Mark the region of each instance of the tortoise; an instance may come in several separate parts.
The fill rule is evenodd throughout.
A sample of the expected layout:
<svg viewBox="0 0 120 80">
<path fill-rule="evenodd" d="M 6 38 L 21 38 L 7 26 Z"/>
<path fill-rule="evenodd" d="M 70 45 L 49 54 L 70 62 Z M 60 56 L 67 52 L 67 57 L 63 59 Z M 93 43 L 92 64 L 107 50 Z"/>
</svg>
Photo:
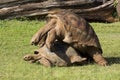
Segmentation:
<svg viewBox="0 0 120 80">
<path fill-rule="evenodd" d="M 69 66 L 77 63 L 78 64 L 83 64 L 87 62 L 87 60 L 86 62 L 87 58 L 84 58 L 78 54 L 78 52 L 73 48 L 67 44 L 65 43 L 56 41 L 53 47 L 54 47 L 54 52 L 48 52 L 50 51 L 46 49 L 48 48 L 44 45 L 41 49 L 40 47 L 39 49 L 34 51 L 34 54 L 28 54 L 23 57 L 23 59 L 26 61 L 30 61 L 28 62 L 33 63 L 37 61 L 38 62 L 43 65 L 48 67 L 57 66 L 61 67 L 65 66 Z"/>
<path fill-rule="evenodd" d="M 38 31 L 35 35 L 37 35 L 38 36 L 33 36 L 32 41 L 31 39 L 31 43 L 37 45 L 41 43 L 39 42 L 44 42 L 44 45 L 46 45 L 48 49 L 48 50 L 52 52 L 52 48 L 53 50 L 54 48 L 53 46 L 56 40 L 67 43 L 68 44 L 74 48 L 78 50 L 83 54 L 80 54 L 85 56 L 83 57 L 91 58 L 98 64 L 104 66 L 108 65 L 107 64 L 107 61 L 105 59 L 102 55 L 103 52 L 99 41 L 98 37 L 95 32 L 91 25 L 83 18 L 78 16 L 78 15 L 72 12 L 61 10 L 59 11 L 55 11 L 51 12 L 48 16 L 50 19 L 44 28 Z M 42 33 L 43 32 L 45 33 Z"/>
</svg>

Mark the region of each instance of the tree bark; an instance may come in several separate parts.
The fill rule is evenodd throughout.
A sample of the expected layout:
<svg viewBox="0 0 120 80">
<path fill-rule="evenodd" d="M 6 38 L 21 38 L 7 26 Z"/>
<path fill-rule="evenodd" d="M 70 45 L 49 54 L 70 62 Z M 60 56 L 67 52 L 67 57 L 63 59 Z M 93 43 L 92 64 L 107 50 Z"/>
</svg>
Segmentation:
<svg viewBox="0 0 120 80">
<path fill-rule="evenodd" d="M 116 7 L 118 15 L 120 18 L 120 0 L 118 0 L 117 9 Z"/>
<path fill-rule="evenodd" d="M 103 1 L 102 0 L 98 1 L 99 0 L 0 0 L 0 19 L 7 19 L 23 17 L 27 17 L 42 16 L 47 15 L 50 10 L 53 9 L 62 9 L 69 10 L 78 14 L 88 20 L 94 21 L 97 20 L 101 21 L 114 22 L 114 17 L 112 17 L 112 14 L 115 9 L 113 5 L 113 1 L 115 0 L 107 0 L 107 2 L 103 3 L 99 1 Z M 109 18 L 111 19 L 108 19 Z"/>
</svg>

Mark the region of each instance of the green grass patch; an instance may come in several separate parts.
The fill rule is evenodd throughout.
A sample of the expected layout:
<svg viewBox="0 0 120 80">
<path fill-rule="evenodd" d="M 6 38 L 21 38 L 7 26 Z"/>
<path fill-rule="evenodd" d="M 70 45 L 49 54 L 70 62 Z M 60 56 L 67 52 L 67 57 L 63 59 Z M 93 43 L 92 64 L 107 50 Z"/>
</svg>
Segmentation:
<svg viewBox="0 0 120 80">
<path fill-rule="evenodd" d="M 95 64 L 90 64 L 81 66 L 61 67 L 47 68 L 43 66 L 36 64 L 30 64 L 24 61 L 23 60 L 22 58 L 25 54 L 32 53 L 35 48 L 37 47 L 30 45 L 30 40 L 34 33 L 44 25 L 46 23 L 43 21 L 27 21 L 7 20 L 1 20 L 0 23 L 0 80 L 120 80 L 120 23 L 113 23 L 109 24 L 99 23 L 91 23 L 91 24 L 96 32 L 100 40 L 102 48 L 104 53 L 103 54 L 109 62 L 110 64 L 110 66 L 105 67 L 99 66 Z"/>
</svg>

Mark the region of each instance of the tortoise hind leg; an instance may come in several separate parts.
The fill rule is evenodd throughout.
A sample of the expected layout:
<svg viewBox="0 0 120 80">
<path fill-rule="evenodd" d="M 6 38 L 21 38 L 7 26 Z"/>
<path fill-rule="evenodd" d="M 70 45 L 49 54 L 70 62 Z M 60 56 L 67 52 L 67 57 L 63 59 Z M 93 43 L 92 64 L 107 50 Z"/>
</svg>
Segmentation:
<svg viewBox="0 0 120 80">
<path fill-rule="evenodd" d="M 102 66 L 106 66 L 107 64 L 108 63 L 102 55 L 102 54 L 99 49 L 98 49 L 94 47 L 88 47 L 87 50 L 87 52 L 93 59 L 97 64 Z"/>
<path fill-rule="evenodd" d="M 106 66 L 107 65 L 107 61 L 105 59 L 102 55 L 103 54 L 99 54 L 97 51 L 93 56 L 94 61 L 98 64 L 102 66 Z"/>
</svg>

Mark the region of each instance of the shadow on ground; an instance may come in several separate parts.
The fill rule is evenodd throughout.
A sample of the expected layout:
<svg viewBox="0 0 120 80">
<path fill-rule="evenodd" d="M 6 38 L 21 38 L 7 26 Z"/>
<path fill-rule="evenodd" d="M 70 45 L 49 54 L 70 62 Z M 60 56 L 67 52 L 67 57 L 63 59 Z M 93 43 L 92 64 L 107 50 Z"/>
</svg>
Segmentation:
<svg viewBox="0 0 120 80">
<path fill-rule="evenodd" d="M 105 58 L 108 62 L 108 66 L 115 64 L 120 64 L 120 57 L 105 57 Z M 92 60 L 93 61 L 89 61 L 82 64 L 79 64 L 75 63 L 74 66 L 79 66 L 92 64 L 94 65 L 95 62 Z"/>
<path fill-rule="evenodd" d="M 120 57 L 106 57 L 106 61 L 107 60 L 109 65 L 116 64 L 120 64 Z"/>
</svg>

